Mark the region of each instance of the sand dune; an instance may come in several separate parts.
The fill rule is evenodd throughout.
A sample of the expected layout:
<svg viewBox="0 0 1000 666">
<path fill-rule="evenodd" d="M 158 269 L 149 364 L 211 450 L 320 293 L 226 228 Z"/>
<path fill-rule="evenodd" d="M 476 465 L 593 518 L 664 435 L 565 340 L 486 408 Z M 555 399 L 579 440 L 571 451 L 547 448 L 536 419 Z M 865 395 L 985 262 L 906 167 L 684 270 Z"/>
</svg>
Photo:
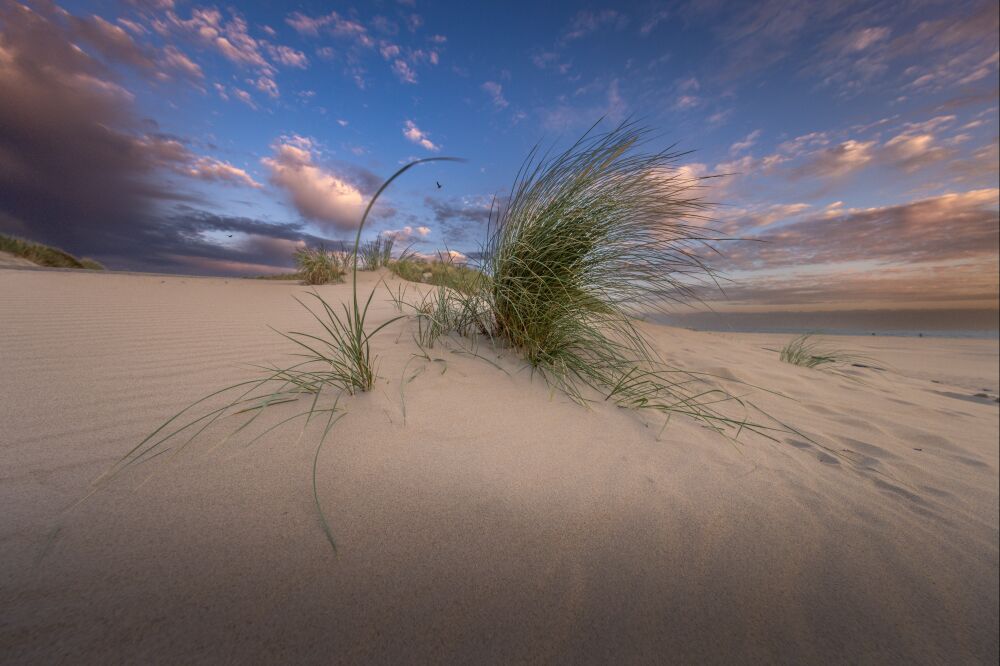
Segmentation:
<svg viewBox="0 0 1000 666">
<path fill-rule="evenodd" d="M 381 375 L 376 391 L 350 399 L 319 460 L 318 489 L 338 544 L 334 555 L 319 526 L 310 488 L 316 433 L 290 424 L 251 444 L 241 435 L 214 449 L 224 431 L 124 475 L 69 513 L 62 511 L 87 493 L 90 482 L 172 413 L 221 386 L 255 376 L 247 363 L 282 362 L 293 349 L 270 330 L 311 329 L 308 316 L 292 298 L 302 286 L 258 281 L 0 269 L 0 506 L 0 661 L 7 662 L 566 662 L 816 662 L 995 663 L 998 655 L 998 363 L 997 341 L 849 337 L 838 341 L 885 367 L 814 371 L 779 363 L 773 350 L 784 338 L 765 335 L 701 333 L 649 324 L 643 327 L 666 357 L 678 366 L 754 384 L 783 396 L 730 382 L 728 386 L 803 435 L 783 434 L 776 443 L 750 434 L 735 444 L 694 422 L 674 418 L 658 440 L 661 421 L 601 403 L 588 410 L 551 391 L 509 354 L 497 361 L 510 375 L 480 359 L 438 346 L 431 361 L 415 360 L 407 322 L 395 323 L 376 339 Z M 373 323 L 396 314 L 383 293 L 373 305 Z M 349 285 L 318 287 L 330 301 L 347 297 Z M 274 407 L 271 424 L 296 407 Z"/>
</svg>

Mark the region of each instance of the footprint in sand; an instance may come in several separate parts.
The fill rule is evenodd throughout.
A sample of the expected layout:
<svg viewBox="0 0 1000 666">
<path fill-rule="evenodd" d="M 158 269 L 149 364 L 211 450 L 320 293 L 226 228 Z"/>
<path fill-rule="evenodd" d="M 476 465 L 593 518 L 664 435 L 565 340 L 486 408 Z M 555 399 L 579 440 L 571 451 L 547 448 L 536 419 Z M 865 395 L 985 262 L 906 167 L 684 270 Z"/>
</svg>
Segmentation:
<svg viewBox="0 0 1000 666">
<path fill-rule="evenodd" d="M 840 463 L 836 457 L 832 456 L 825 452 L 821 451 L 817 453 L 817 459 L 823 463 L 833 465 L 839 465 Z M 812 444 L 796 439 L 789 438 L 785 440 L 787 444 L 802 450 L 814 448 Z"/>
<path fill-rule="evenodd" d="M 882 459 L 898 459 L 897 455 L 877 446 L 849 437 L 839 436 L 838 439 L 844 444 L 854 451 L 871 457 L 877 462 L 881 462 Z"/>
</svg>

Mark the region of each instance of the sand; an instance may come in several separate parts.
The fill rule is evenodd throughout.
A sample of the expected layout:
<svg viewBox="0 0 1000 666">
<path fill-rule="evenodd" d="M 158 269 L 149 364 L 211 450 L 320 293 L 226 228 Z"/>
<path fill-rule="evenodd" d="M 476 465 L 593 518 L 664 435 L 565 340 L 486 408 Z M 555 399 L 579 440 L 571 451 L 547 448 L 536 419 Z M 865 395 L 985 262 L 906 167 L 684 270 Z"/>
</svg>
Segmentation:
<svg viewBox="0 0 1000 666">
<path fill-rule="evenodd" d="M 125 474 L 67 514 L 63 510 L 88 492 L 90 482 L 171 414 L 208 392 L 255 375 L 247 363 L 283 362 L 292 348 L 267 328 L 311 330 L 307 316 L 291 297 L 304 288 L 283 282 L 0 269 L 0 663 L 400 662 L 680 662 L 995 663 L 998 655 L 998 405 L 974 393 L 998 394 L 998 349 L 996 340 L 837 338 L 836 343 L 877 359 L 886 369 L 809 370 L 777 362 L 778 336 L 706 333 L 647 324 L 645 330 L 672 363 L 753 383 L 785 396 L 733 384 L 733 388 L 805 435 L 780 435 L 776 443 L 751 434 L 735 444 L 690 421 L 676 417 L 658 439 L 661 421 L 602 403 L 585 410 L 529 374 L 510 353 L 497 361 L 511 376 L 480 359 L 435 347 L 432 362 L 414 360 L 409 324 L 399 321 L 375 339 L 381 378 L 375 391 L 349 400 L 318 462 L 318 490 L 338 544 L 336 555 L 324 537 L 313 503 L 310 477 L 317 433 L 286 425 L 249 446 L 243 434 L 217 447 L 224 431 Z M 382 292 L 373 303 L 373 323 L 396 314 Z M 330 301 L 347 297 L 349 285 L 319 287 Z M 296 407 L 275 406 L 271 424 Z"/>
</svg>

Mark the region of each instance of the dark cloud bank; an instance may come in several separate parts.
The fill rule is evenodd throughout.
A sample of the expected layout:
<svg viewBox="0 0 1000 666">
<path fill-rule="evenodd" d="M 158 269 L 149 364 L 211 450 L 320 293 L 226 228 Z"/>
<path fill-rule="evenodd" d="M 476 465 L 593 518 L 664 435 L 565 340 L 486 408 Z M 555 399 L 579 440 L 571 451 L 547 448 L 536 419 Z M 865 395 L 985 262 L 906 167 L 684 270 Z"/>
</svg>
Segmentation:
<svg viewBox="0 0 1000 666">
<path fill-rule="evenodd" d="M 0 231 L 21 235 L 104 261 L 112 268 L 207 273 L 253 272 L 253 267 L 289 265 L 292 243 L 324 241 L 305 232 L 301 223 L 271 224 L 254 219 L 217 216 L 198 209 L 199 200 L 164 178 L 164 169 L 198 179 L 258 186 L 246 173 L 216 159 L 196 156 L 181 139 L 158 133 L 155 121 L 139 118 L 133 111 L 131 94 L 117 83 L 118 77 L 107 63 L 73 46 L 74 41 L 158 81 L 171 76 L 160 68 L 155 54 L 138 46 L 125 34 L 95 18 L 75 18 L 54 5 L 41 2 L 28 6 L 0 0 L 0 157 Z M 203 238 L 205 232 L 241 233 L 232 246 L 217 245 Z"/>
</svg>

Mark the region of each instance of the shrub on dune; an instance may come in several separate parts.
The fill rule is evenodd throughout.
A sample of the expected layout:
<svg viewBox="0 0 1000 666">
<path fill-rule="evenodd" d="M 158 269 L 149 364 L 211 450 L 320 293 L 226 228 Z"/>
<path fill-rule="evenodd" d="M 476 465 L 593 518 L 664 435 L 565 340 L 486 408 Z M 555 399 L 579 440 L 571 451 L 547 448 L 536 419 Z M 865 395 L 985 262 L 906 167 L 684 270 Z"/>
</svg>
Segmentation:
<svg viewBox="0 0 1000 666">
<path fill-rule="evenodd" d="M 336 256 L 327 251 L 325 247 L 321 246 L 316 248 L 303 248 L 296 251 L 294 257 L 300 275 L 305 283 L 309 285 L 322 285 L 330 282 L 339 281 L 343 278 L 344 270 Z"/>
<path fill-rule="evenodd" d="M 368 241 L 361 246 L 358 251 L 362 270 L 369 270 L 373 271 L 383 267 L 388 267 L 392 259 L 392 250 L 394 243 L 394 239 L 390 236 L 384 237 L 380 235 L 373 239 Z"/>
</svg>

